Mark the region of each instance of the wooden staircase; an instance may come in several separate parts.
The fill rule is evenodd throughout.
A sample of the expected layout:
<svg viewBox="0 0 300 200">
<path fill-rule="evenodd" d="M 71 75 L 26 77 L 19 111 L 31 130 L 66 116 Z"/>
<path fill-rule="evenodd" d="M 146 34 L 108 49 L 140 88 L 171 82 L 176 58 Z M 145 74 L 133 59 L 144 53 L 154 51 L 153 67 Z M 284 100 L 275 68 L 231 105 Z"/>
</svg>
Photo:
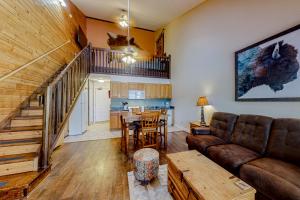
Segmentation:
<svg viewBox="0 0 300 200">
<path fill-rule="evenodd" d="M 20 109 L 5 127 L 0 130 L 0 199 L 13 199 L 15 198 L 24 197 L 28 191 L 31 183 L 47 170 L 43 170 L 39 169 L 39 164 L 41 156 L 43 120 L 43 106 L 36 100 L 30 100 L 28 104 Z M 15 189 L 16 184 L 20 188 L 16 194 Z"/>
<path fill-rule="evenodd" d="M 39 102 L 35 100 L 36 101 L 30 101 L 29 105 L 21 109 L 21 113 L 11 119 L 9 124 L 4 129 L 0 130 L 0 176 L 2 176 L 31 171 L 38 171 L 38 164 L 42 141 L 43 114 L 43 107 L 39 106 Z"/>
<path fill-rule="evenodd" d="M 61 68 L 16 109 L 7 119 L 0 123 L 0 200 L 7 200 L 24 199 L 31 190 L 47 175 L 51 168 L 51 156 L 56 146 L 57 141 L 83 88 L 90 72 L 91 54 L 91 47 L 87 46 L 67 65 Z"/>
</svg>

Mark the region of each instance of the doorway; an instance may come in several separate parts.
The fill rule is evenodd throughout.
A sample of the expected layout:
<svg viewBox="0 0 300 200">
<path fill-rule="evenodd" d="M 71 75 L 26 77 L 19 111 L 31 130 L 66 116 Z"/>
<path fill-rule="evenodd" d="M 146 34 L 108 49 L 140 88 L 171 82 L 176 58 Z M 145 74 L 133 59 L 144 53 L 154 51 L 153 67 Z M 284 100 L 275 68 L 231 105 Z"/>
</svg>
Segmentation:
<svg viewBox="0 0 300 200">
<path fill-rule="evenodd" d="M 111 84 L 110 83 L 106 84 L 108 83 L 99 84 L 97 83 L 95 88 L 94 89 L 94 95 L 95 99 L 94 106 L 95 110 L 94 119 L 95 123 L 104 122 L 105 122 L 109 121 L 110 115 L 109 111 L 110 109 L 110 103 L 109 92 L 110 88 L 106 86 Z"/>
</svg>

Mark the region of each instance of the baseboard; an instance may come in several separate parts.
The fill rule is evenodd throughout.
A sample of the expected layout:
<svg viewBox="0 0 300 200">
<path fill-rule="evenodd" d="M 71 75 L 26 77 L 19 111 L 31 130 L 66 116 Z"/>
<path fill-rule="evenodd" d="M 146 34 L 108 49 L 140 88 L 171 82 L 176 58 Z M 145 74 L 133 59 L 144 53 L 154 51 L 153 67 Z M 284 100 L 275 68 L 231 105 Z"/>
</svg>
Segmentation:
<svg viewBox="0 0 300 200">
<path fill-rule="evenodd" d="M 184 127 L 177 124 L 174 124 L 175 127 L 181 130 L 185 131 L 189 133 L 191 131 L 186 127 Z"/>
</svg>

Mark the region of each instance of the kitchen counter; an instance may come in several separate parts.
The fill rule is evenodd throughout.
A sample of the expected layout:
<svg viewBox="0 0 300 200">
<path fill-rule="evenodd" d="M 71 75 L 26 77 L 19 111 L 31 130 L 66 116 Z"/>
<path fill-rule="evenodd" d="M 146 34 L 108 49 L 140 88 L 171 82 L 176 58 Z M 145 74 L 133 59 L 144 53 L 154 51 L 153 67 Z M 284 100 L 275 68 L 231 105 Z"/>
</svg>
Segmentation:
<svg viewBox="0 0 300 200">
<path fill-rule="evenodd" d="M 160 106 L 151 106 L 147 107 L 144 107 L 145 110 L 159 110 L 161 109 L 174 110 L 175 107 L 173 106 L 168 107 Z M 112 107 L 111 106 L 110 111 L 130 111 L 128 110 L 124 110 L 123 107 Z"/>
</svg>

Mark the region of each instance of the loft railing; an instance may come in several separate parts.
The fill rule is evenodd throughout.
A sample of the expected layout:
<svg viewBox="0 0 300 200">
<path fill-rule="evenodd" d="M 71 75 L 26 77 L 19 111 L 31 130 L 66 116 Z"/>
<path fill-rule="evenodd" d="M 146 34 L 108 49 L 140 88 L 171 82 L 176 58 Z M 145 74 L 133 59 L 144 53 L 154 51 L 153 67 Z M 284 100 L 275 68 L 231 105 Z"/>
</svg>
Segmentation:
<svg viewBox="0 0 300 200">
<path fill-rule="evenodd" d="M 49 164 L 49 160 L 52 153 L 55 147 L 57 141 L 61 134 L 66 122 L 69 118 L 71 112 L 85 84 L 88 77 L 91 64 L 91 48 L 92 47 L 88 46 L 82 50 L 59 74 L 45 89 L 41 94 L 41 98 L 43 102 L 44 106 L 44 126 L 43 135 L 42 158 L 42 167 L 46 168 Z"/>
<path fill-rule="evenodd" d="M 91 72 L 94 73 L 112 74 L 117 75 L 141 76 L 145 77 L 166 78 L 170 78 L 170 68 L 171 56 L 165 56 L 159 57 L 155 56 L 151 58 L 137 59 L 136 63 L 130 65 L 126 64 L 121 61 L 123 54 L 121 51 L 117 51 L 108 49 L 98 48 L 92 48 L 92 61 Z"/>
</svg>

